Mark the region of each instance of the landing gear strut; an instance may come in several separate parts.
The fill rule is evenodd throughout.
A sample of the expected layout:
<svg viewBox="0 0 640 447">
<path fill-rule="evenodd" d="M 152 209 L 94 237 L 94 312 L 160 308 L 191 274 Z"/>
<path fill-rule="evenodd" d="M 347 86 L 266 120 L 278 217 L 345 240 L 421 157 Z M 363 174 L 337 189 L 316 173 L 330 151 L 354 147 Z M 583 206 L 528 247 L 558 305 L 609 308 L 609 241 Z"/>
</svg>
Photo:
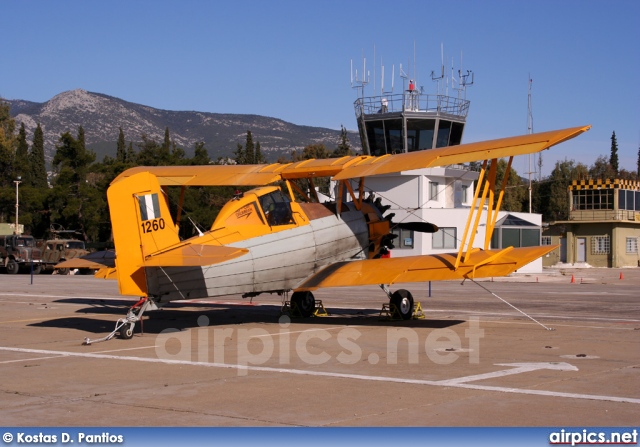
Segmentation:
<svg viewBox="0 0 640 447">
<path fill-rule="evenodd" d="M 111 340 L 117 333 L 122 339 L 132 339 L 136 322 L 140 321 L 144 312 L 147 310 L 157 310 L 158 307 L 154 301 L 147 297 L 143 297 L 133 306 L 129 310 L 126 317 L 118 320 L 116 324 L 116 329 L 108 335 L 100 339 L 92 340 L 86 337 L 83 343 L 85 345 Z"/>
</svg>

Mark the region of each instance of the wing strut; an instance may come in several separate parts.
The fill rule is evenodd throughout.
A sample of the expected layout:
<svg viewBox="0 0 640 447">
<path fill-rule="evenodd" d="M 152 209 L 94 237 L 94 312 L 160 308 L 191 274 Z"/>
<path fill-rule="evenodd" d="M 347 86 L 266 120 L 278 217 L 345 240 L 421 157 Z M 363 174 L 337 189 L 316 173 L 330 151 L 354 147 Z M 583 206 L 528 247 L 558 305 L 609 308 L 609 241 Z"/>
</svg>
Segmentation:
<svg viewBox="0 0 640 447">
<path fill-rule="evenodd" d="M 491 239 L 503 199 L 513 159 L 513 156 L 510 156 L 498 196 L 497 202 L 494 207 L 495 197 L 495 189 L 498 159 L 492 159 L 487 173 L 488 160 L 485 160 L 481 169 L 470 212 L 468 217 L 460 247 L 456 259 L 454 267 L 455 271 L 459 268 L 461 261 L 466 263 L 474 251 L 473 246 L 476 232 L 479 225 L 485 202 L 487 202 L 486 233 L 484 243 L 484 250 L 489 250 Z M 483 196 L 479 199 L 481 188 Z M 473 221 L 473 229 L 470 228 Z"/>
</svg>

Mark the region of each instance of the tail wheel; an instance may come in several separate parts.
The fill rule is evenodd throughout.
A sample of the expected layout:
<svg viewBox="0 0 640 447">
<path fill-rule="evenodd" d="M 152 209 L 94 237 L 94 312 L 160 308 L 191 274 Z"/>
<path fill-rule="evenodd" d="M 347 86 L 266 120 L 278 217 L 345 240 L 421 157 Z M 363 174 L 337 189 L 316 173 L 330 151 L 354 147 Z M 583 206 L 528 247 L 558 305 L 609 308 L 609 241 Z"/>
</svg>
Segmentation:
<svg viewBox="0 0 640 447">
<path fill-rule="evenodd" d="M 291 297 L 291 302 L 295 304 L 302 317 L 306 318 L 312 316 L 315 310 L 315 298 L 311 292 L 294 292 Z"/>
<path fill-rule="evenodd" d="M 391 295 L 390 303 L 395 306 L 395 313 L 399 316 L 404 320 L 411 319 L 413 314 L 414 301 L 411 293 L 404 289 L 400 289 L 395 292 Z"/>
<path fill-rule="evenodd" d="M 134 324 L 132 323 L 125 323 L 120 327 L 119 332 L 120 338 L 125 339 L 130 339 L 133 337 L 134 329 Z"/>
</svg>

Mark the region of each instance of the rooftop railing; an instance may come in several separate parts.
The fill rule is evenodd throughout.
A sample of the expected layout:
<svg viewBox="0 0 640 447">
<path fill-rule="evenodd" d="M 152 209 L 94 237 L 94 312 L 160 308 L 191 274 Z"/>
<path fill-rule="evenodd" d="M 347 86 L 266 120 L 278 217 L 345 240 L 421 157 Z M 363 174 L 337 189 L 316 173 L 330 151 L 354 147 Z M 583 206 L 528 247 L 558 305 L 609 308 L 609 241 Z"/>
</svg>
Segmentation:
<svg viewBox="0 0 640 447">
<path fill-rule="evenodd" d="M 436 95 L 422 94 L 417 91 L 409 91 L 399 94 L 387 94 L 379 96 L 359 98 L 354 102 L 354 106 L 357 118 L 366 115 L 403 112 L 441 113 L 455 116 L 465 119 L 468 113 L 470 101 L 443 95 Z"/>
</svg>

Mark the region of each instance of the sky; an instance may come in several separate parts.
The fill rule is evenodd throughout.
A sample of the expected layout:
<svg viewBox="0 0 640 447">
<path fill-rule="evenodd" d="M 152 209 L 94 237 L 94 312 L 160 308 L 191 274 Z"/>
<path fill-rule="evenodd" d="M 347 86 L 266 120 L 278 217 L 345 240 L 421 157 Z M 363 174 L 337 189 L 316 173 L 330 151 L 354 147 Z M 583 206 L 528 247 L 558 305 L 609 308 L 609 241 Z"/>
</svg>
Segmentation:
<svg viewBox="0 0 640 447">
<path fill-rule="evenodd" d="M 364 96 L 374 96 L 382 91 L 381 66 L 385 70 L 384 92 L 391 91 L 391 73 L 394 69 L 394 93 L 401 92 L 400 63 L 426 93 L 437 93 L 437 84 L 431 78 L 431 71 L 440 72 L 443 50 L 447 76 L 460 69 L 474 72 L 474 83 L 464 92 L 471 103 L 463 143 L 527 134 L 529 78 L 534 132 L 591 124 L 591 131 L 543 153 L 542 175 L 548 175 L 557 160 L 574 160 L 590 166 L 599 155 L 609 157 L 612 131 L 616 133 L 621 168 L 636 171 L 640 143 L 640 0 L 532 0 L 420 1 L 330 0 L 312 1 L 118 0 L 100 1 L 0 0 L 3 42 L 0 98 L 44 102 L 63 91 L 82 89 L 161 109 L 262 115 L 281 119 L 295 124 L 340 129 L 357 129 L 353 104 L 359 92 L 350 85 L 356 69 L 361 77 L 365 58 L 369 79 Z M 529 171 L 527 159 L 514 162 L 514 169 L 522 175 Z M 449 87 L 450 96 L 459 94 Z"/>
</svg>

